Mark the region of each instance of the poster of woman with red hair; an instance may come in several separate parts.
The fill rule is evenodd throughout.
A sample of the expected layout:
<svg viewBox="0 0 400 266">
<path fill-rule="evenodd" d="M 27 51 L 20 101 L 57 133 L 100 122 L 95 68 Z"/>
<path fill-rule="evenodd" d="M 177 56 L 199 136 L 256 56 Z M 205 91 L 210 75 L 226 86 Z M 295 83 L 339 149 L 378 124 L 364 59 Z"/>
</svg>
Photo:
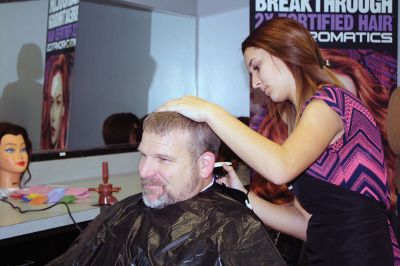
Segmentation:
<svg viewBox="0 0 400 266">
<path fill-rule="evenodd" d="M 69 117 L 70 105 L 70 78 L 73 65 L 77 35 L 79 0 L 60 1 L 50 0 L 49 3 L 48 29 L 47 36 L 46 54 L 45 77 L 42 108 L 41 135 L 41 149 L 47 150 L 52 149 L 62 149 L 67 148 L 67 141 Z"/>
</svg>

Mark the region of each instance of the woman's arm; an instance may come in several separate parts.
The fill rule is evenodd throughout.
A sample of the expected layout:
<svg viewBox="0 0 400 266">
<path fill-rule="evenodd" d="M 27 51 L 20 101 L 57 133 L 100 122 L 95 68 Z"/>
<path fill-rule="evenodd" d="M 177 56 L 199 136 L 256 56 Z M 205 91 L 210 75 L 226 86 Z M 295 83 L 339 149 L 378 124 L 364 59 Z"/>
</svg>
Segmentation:
<svg viewBox="0 0 400 266">
<path fill-rule="evenodd" d="M 296 197 L 292 203 L 283 205 L 279 205 L 269 202 L 252 192 L 251 191 L 248 195 L 253 210 L 258 217 L 269 227 L 276 230 L 300 239 L 306 240 L 306 234 L 308 222 L 311 216 L 311 215 L 304 210 L 296 199 Z M 242 184 L 233 168 L 230 166 L 224 165 L 224 169 L 227 171 L 228 175 L 221 179 L 217 180 L 218 183 L 223 183 L 229 187 L 237 189 L 247 193 L 247 191 Z"/>
<path fill-rule="evenodd" d="M 343 124 L 338 114 L 331 109 L 326 103 L 321 100 L 313 100 L 306 108 L 299 123 L 294 131 L 284 143 L 280 145 L 264 137 L 242 123 L 219 106 L 196 97 L 188 96 L 183 98 L 166 103 L 159 111 L 176 111 L 196 121 L 203 122 L 207 122 L 216 134 L 245 162 L 251 167 L 267 179 L 276 184 L 285 184 L 292 180 L 302 172 L 318 158 L 332 141 L 342 134 L 343 130 Z"/>
<path fill-rule="evenodd" d="M 271 203 L 261 198 L 254 193 L 250 191 L 249 196 L 250 202 L 255 213 L 263 222 L 265 224 L 271 228 L 283 233 L 293 236 L 304 241 L 306 240 L 306 235 L 308 222 L 311 216 L 303 209 L 299 203 L 296 198 L 292 203 L 283 205 L 279 205 Z"/>
<path fill-rule="evenodd" d="M 392 94 L 389 103 L 388 107 L 387 124 L 387 134 L 389 143 L 391 148 L 395 154 L 400 155 L 400 88 L 397 88 Z"/>
</svg>

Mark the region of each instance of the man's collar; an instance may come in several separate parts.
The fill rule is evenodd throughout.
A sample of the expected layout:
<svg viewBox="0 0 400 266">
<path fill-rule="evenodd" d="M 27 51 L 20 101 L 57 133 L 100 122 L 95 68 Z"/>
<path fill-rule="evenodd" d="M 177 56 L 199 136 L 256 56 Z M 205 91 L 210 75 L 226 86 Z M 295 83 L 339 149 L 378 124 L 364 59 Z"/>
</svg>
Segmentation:
<svg viewBox="0 0 400 266">
<path fill-rule="evenodd" d="M 214 180 L 211 180 L 209 184 L 200 192 L 202 192 L 206 190 L 211 187 L 214 183 Z"/>
</svg>

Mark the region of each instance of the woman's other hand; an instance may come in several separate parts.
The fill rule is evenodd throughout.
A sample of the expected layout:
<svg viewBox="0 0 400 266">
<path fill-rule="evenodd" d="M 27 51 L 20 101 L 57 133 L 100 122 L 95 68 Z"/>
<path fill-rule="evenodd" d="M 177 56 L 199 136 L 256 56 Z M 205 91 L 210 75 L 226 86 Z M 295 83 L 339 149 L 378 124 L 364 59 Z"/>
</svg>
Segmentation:
<svg viewBox="0 0 400 266">
<path fill-rule="evenodd" d="M 244 187 L 236 173 L 233 167 L 225 164 L 223 166 L 224 170 L 228 173 L 225 177 L 218 179 L 216 182 L 220 184 L 224 184 L 228 187 L 243 191 L 243 192 L 247 194 L 247 191 Z"/>
</svg>

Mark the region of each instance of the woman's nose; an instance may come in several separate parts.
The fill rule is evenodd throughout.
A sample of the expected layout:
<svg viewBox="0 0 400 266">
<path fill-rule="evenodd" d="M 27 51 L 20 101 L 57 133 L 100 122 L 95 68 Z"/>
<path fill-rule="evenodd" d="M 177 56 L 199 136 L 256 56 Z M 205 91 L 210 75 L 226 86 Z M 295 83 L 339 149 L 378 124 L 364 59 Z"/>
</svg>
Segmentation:
<svg viewBox="0 0 400 266">
<path fill-rule="evenodd" d="M 259 89 L 261 85 L 261 81 L 260 80 L 257 76 L 253 75 L 252 78 L 252 85 L 253 89 Z"/>
</svg>

